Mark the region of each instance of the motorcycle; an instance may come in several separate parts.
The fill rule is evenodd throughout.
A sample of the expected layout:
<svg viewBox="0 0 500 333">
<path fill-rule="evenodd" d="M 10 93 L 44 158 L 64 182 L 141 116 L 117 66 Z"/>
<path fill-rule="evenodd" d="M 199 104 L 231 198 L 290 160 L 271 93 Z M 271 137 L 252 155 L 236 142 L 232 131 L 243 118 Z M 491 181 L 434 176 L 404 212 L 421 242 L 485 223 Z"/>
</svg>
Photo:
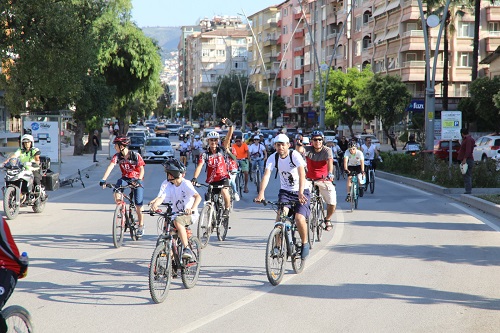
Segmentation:
<svg viewBox="0 0 500 333">
<path fill-rule="evenodd" d="M 420 150 L 420 145 L 417 143 L 410 143 L 412 144 L 407 144 L 406 150 L 406 154 L 408 154 L 412 156 L 416 156 L 419 154 Z"/>
<path fill-rule="evenodd" d="M 44 210 L 47 198 L 48 198 L 43 185 L 35 186 L 33 172 L 27 169 L 18 158 L 11 158 L 5 163 L 4 167 L 6 170 L 5 181 L 5 185 L 2 189 L 4 210 L 6 217 L 10 220 L 15 219 L 19 213 L 21 207 L 32 206 L 32 208 L 35 213 L 40 213 Z M 42 175 L 46 170 L 41 169 Z"/>
</svg>

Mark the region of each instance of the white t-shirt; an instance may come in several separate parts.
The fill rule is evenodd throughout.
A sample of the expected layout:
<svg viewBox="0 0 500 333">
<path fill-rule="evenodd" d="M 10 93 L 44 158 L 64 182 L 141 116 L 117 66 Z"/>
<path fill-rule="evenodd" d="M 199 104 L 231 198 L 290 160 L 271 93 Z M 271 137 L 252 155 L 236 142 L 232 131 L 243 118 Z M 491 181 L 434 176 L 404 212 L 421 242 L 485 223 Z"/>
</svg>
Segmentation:
<svg viewBox="0 0 500 333">
<path fill-rule="evenodd" d="M 190 143 L 188 142 L 181 142 L 180 141 L 179 148 L 181 152 L 185 152 L 189 150 L 190 148 Z"/>
<path fill-rule="evenodd" d="M 252 144 L 248 146 L 249 151 L 251 159 L 259 159 L 264 158 L 264 152 L 266 148 L 265 147 L 263 144 L 259 143 L 258 145 Z"/>
<path fill-rule="evenodd" d="M 201 140 L 195 140 L 193 143 L 193 149 L 202 149 L 203 145 L 203 144 Z"/>
<path fill-rule="evenodd" d="M 368 147 L 367 145 L 363 144 L 361 148 L 364 154 L 364 159 L 367 160 L 371 160 L 375 158 L 375 154 L 376 148 L 373 144 Z"/>
<path fill-rule="evenodd" d="M 289 191 L 295 191 L 295 192 L 299 190 L 299 178 L 298 167 L 301 166 L 306 167 L 306 162 L 298 152 L 293 150 L 288 153 L 293 155 L 292 156 L 293 165 L 290 160 L 290 156 L 288 155 L 284 158 L 278 157 L 278 171 L 280 179 L 281 189 Z M 278 153 L 273 153 L 267 160 L 266 165 L 266 169 L 269 169 L 272 173 L 275 169 L 275 163 L 276 157 L 274 156 Z"/>
<path fill-rule="evenodd" d="M 167 180 L 164 180 L 161 186 L 157 196 L 158 197 L 162 198 L 163 202 L 168 203 L 172 203 L 172 211 L 175 213 L 184 211 L 187 208 L 191 208 L 195 200 L 194 195 L 198 193 L 191 182 L 183 178 L 181 183 L 178 187 L 172 184 Z M 192 216 L 193 217 L 199 215 L 197 211 L 195 211 Z"/>
<path fill-rule="evenodd" d="M 332 153 L 335 159 L 336 157 L 337 159 L 339 152 L 340 154 L 341 150 L 339 146 L 337 145 L 331 147 Z"/>
<path fill-rule="evenodd" d="M 348 159 L 348 166 L 357 166 L 361 165 L 362 162 L 360 161 L 364 161 L 364 156 L 363 154 L 360 150 L 356 150 L 356 152 L 357 153 L 353 154 L 348 150 L 344 155 L 344 159 Z"/>
</svg>

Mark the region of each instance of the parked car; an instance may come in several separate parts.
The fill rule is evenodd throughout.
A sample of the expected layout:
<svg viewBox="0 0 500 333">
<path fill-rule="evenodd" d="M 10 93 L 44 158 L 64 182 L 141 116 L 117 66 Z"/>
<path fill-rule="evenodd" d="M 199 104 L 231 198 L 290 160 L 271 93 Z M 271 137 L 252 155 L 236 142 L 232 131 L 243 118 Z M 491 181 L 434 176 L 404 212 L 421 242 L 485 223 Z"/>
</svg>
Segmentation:
<svg viewBox="0 0 500 333">
<path fill-rule="evenodd" d="M 333 142 L 333 141 L 336 137 L 336 132 L 332 130 L 325 130 L 324 132 L 325 142 Z M 372 141 L 373 143 L 373 140 Z"/>
<path fill-rule="evenodd" d="M 449 140 L 439 140 L 434 146 L 434 150 L 433 152 L 435 157 L 442 160 L 448 160 L 449 158 Z M 452 161 L 456 162 L 457 160 L 458 151 L 460 147 L 460 142 L 457 140 L 453 140 L 452 143 Z"/>
<path fill-rule="evenodd" d="M 167 128 L 166 126 L 162 125 L 156 125 L 155 128 L 155 133 L 156 137 L 166 137 L 168 138 L 170 134 L 170 132 Z"/>
<path fill-rule="evenodd" d="M 478 138 L 476 142 L 473 152 L 473 157 L 475 162 L 481 161 L 485 161 L 490 158 L 492 158 L 500 152 L 500 136 L 496 135 L 489 135 Z"/>
<path fill-rule="evenodd" d="M 142 155 L 145 149 L 145 138 L 141 136 L 131 136 L 130 139 L 130 144 L 128 148 L 129 150 L 133 150 L 137 151 L 140 155 Z"/>
<path fill-rule="evenodd" d="M 179 134 L 179 130 L 181 127 L 181 125 L 177 124 L 167 124 L 165 125 L 168 130 L 171 136 L 172 135 L 177 135 Z"/>
<path fill-rule="evenodd" d="M 155 161 L 163 162 L 169 158 L 174 156 L 174 150 L 170 141 L 168 138 L 162 138 L 156 137 L 158 138 L 150 138 L 146 140 L 145 145 L 145 151 L 142 155 L 145 162 L 157 162 Z"/>
</svg>

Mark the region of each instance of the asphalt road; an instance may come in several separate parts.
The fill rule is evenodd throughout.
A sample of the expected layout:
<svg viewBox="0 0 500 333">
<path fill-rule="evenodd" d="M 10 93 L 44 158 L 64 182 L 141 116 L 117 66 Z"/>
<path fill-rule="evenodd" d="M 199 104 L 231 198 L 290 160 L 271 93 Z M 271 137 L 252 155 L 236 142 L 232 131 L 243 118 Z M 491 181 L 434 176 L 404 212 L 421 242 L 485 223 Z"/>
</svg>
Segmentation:
<svg viewBox="0 0 500 333">
<path fill-rule="evenodd" d="M 111 230 L 114 206 L 109 189 L 103 190 L 97 184 L 107 166 L 103 164 L 89 173 L 85 188 L 66 187 L 52 193 L 44 213 L 36 214 L 25 208 L 16 220 L 9 223 L 21 251 L 28 251 L 31 260 L 28 277 L 21 280 L 7 305 L 18 304 L 30 309 L 37 332 L 269 332 L 498 332 L 500 325 L 500 243 L 499 222 L 446 198 L 387 181 L 378 179 L 374 193 L 361 198 L 359 209 L 351 213 L 345 200 L 345 181 L 340 180 L 337 185 L 339 203 L 335 216 L 334 230 L 323 233 L 323 240 L 314 247 L 302 273 L 294 275 L 290 262 L 281 285 L 274 287 L 267 281 L 264 262 L 265 245 L 274 220 L 274 212 L 252 202 L 255 190 L 235 204 L 227 240 L 219 243 L 214 234 L 207 248 L 203 250 L 200 279 L 194 289 L 185 290 L 180 279 L 174 281 L 165 303 L 153 304 L 148 289 L 148 266 L 156 238 L 156 218 L 146 216 L 146 236 L 135 243 L 126 236 L 123 248 L 113 248 Z M 164 176 L 161 165 L 148 164 L 146 168 L 146 202 L 154 197 Z M 276 198 L 278 186 L 273 174 L 266 196 L 270 199 Z M 189 165 L 187 179 L 192 177 L 193 165 Z M 117 167 L 110 179 L 119 177 Z"/>
</svg>

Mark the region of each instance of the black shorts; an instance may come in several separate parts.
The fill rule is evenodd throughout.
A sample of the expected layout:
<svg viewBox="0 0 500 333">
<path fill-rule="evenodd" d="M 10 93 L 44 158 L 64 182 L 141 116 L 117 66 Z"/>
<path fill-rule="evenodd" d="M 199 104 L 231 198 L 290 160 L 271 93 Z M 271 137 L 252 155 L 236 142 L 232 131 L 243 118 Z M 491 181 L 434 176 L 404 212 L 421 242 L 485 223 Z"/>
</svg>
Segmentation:
<svg viewBox="0 0 500 333">
<path fill-rule="evenodd" d="M 357 165 L 359 166 L 348 166 L 348 169 L 350 172 L 354 171 L 359 174 L 359 172 L 360 174 L 362 170 L 361 169 L 361 165 Z"/>
<path fill-rule="evenodd" d="M 187 156 L 187 152 L 182 152 L 181 150 L 180 155 L 181 156 Z"/>
<path fill-rule="evenodd" d="M 226 186 L 230 186 L 229 179 L 230 178 L 210 183 L 210 185 L 217 186 L 222 186 L 220 185 Z M 215 188 L 211 191 L 215 194 L 216 194 L 220 193 L 221 189 L 222 188 Z"/>
</svg>

